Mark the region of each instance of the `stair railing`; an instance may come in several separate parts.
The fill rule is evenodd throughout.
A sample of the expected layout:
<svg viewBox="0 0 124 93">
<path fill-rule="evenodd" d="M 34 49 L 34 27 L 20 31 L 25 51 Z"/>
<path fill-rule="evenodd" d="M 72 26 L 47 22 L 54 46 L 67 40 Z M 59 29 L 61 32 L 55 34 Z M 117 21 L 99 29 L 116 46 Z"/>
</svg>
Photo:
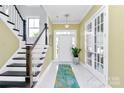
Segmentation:
<svg viewBox="0 0 124 93">
<path fill-rule="evenodd" d="M 23 41 L 26 41 L 26 20 L 24 20 L 20 12 L 19 11 L 19 10 L 16 5 L 1 5 L 2 9 L 1 7 L 1 12 L 3 12 L 7 17 L 8 15 L 8 21 L 15 26 L 14 27 L 13 29 L 20 32 L 19 33 L 18 35 L 23 37 Z"/>
<path fill-rule="evenodd" d="M 33 57 L 32 59 L 33 52 L 32 52 L 35 48 L 38 43 L 38 42 L 42 36 L 44 32 L 45 34 L 45 44 L 47 45 L 48 44 L 47 39 L 47 30 L 48 28 L 46 23 L 44 24 L 45 26 L 43 30 L 42 30 L 37 38 L 32 46 L 26 46 L 26 79 L 25 77 L 26 83 L 26 87 L 30 87 L 29 88 L 33 87 L 33 76 L 35 73 L 34 74 L 32 69 L 33 67 L 32 65 L 33 61 L 32 63 Z"/>
<path fill-rule="evenodd" d="M 8 17 L 8 22 L 9 20 L 11 24 L 16 25 L 13 27 L 15 27 L 14 29 L 18 31 L 19 31 L 19 36 L 22 36 L 24 41 L 26 41 L 26 20 L 24 20 L 20 12 L 19 11 L 18 7 L 15 5 L 1 5 L 0 7 L 2 7 L 2 10 L 0 10 L 2 12 Z M 32 61 L 32 56 L 33 52 L 32 52 L 35 48 L 37 44 L 41 37 L 42 37 L 43 33 L 45 33 L 45 45 L 48 45 L 47 30 L 48 28 L 46 23 L 45 22 L 45 26 L 44 28 L 37 38 L 32 46 L 26 46 L 26 75 L 25 79 L 26 83 L 26 87 L 30 87 L 30 89 L 33 85 L 33 76 Z"/>
</svg>

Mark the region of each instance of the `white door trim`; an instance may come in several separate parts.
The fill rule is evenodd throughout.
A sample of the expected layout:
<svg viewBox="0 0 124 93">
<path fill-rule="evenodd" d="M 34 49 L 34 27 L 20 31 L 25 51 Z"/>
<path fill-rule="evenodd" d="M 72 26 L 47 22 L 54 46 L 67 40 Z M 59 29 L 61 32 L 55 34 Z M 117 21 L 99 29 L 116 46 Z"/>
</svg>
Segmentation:
<svg viewBox="0 0 124 93">
<path fill-rule="evenodd" d="M 65 30 L 61 29 L 63 30 L 54 30 L 54 41 L 53 39 L 54 43 L 54 60 L 57 60 L 55 59 L 56 57 L 56 53 L 55 55 L 56 51 L 56 42 L 55 44 L 56 40 L 56 32 L 64 32 L 62 31 L 67 32 L 73 32 L 75 35 L 75 43 L 77 47 L 77 30 Z"/>
</svg>

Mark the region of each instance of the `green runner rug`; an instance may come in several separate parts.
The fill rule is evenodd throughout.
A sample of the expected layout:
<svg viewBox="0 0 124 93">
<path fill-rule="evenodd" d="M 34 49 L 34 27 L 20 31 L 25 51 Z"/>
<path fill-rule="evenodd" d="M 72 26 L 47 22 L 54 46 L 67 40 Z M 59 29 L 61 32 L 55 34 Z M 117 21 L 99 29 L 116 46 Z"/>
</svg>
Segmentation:
<svg viewBox="0 0 124 93">
<path fill-rule="evenodd" d="M 77 81 L 72 70 L 71 66 L 67 64 L 59 64 L 59 65 L 58 69 L 55 83 L 54 88 L 79 88 L 78 82 Z"/>
</svg>

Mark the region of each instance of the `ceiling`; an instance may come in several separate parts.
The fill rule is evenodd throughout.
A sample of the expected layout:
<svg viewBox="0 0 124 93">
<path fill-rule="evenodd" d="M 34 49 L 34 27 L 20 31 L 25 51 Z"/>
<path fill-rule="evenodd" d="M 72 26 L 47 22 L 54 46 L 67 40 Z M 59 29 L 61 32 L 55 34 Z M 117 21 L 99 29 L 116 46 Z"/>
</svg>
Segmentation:
<svg viewBox="0 0 124 93">
<path fill-rule="evenodd" d="M 43 6 L 45 9 L 53 24 L 62 24 L 66 23 L 66 17 L 63 15 L 68 14 L 69 14 L 69 16 L 67 20 L 68 23 L 71 24 L 76 24 L 80 23 L 83 18 L 86 14 L 91 8 L 93 6 L 87 5 L 43 5 Z"/>
</svg>

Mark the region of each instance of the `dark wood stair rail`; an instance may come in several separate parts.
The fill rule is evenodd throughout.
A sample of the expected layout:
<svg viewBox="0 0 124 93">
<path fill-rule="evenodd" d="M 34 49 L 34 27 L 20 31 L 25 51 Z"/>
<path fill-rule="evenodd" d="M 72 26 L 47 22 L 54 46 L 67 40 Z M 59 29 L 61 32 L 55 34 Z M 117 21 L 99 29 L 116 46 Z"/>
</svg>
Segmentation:
<svg viewBox="0 0 124 93">
<path fill-rule="evenodd" d="M 37 38 L 33 45 L 31 46 L 26 46 L 26 78 L 25 79 L 26 83 L 26 87 L 29 88 L 33 87 L 33 79 L 32 66 L 32 51 L 36 45 L 42 35 L 45 30 L 46 33 L 48 28 L 46 23 L 45 22 L 45 27 L 44 28 Z M 48 37 L 44 38 L 46 39 Z M 44 35 L 46 36 L 48 35 Z M 44 41 L 46 42 L 46 40 Z M 46 44 L 48 43 L 44 43 Z"/>
<path fill-rule="evenodd" d="M 19 11 L 19 10 L 16 5 L 12 5 L 16 8 L 15 9 L 17 12 L 23 23 L 23 41 L 26 41 L 26 20 L 24 19 Z"/>
</svg>

